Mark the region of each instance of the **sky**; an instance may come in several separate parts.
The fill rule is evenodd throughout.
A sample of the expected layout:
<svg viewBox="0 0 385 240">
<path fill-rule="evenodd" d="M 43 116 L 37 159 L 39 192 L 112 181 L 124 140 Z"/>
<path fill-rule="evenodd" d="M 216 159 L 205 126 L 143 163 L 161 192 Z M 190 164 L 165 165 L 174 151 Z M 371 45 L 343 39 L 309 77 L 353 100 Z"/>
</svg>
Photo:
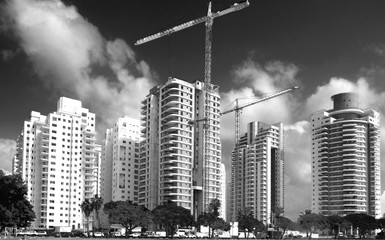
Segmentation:
<svg viewBox="0 0 385 240">
<path fill-rule="evenodd" d="M 37 111 L 45 115 L 56 110 L 56 104 L 60 96 L 81 100 L 84 107 L 97 114 L 98 141 L 102 139 L 106 128 L 111 127 L 118 118 L 126 115 L 140 118 L 140 102 L 153 86 L 164 84 L 170 76 L 188 81 L 203 80 L 204 68 L 204 23 L 163 38 L 138 46 L 133 45 L 139 39 L 185 22 L 206 15 L 208 0 L 108 0 L 53 0 L 49 1 L 27 0 L 5 0 L 0 3 L 0 168 L 11 170 L 11 161 L 16 149 L 16 140 L 22 129 L 23 121 L 29 119 L 31 111 Z M 231 108 L 235 98 L 258 97 L 298 85 L 300 90 L 263 102 L 243 110 L 242 117 L 243 131 L 248 122 L 259 121 L 270 123 L 283 122 L 285 127 L 285 215 L 294 220 L 306 209 L 310 209 L 311 199 L 311 142 L 309 121 L 311 112 L 332 108 L 331 96 L 338 93 L 352 91 L 360 94 L 360 108 L 372 108 L 380 112 L 383 118 L 385 111 L 385 27 L 385 1 L 343 0 L 338 1 L 302 0 L 251 0 L 249 8 L 214 19 L 212 59 L 212 82 L 220 87 L 221 105 L 222 110 Z M 231 151 L 234 144 L 234 114 L 223 115 L 221 122 L 222 159 L 229 173 Z M 225 9 L 237 1 L 231 0 L 213 1 L 213 12 Z M 381 164 L 382 192 L 385 187 L 385 164 Z M 381 144 L 384 146 L 385 127 L 381 123 Z M 380 153 L 385 156 L 383 146 Z M 385 204 L 385 193 L 381 201 Z"/>
</svg>

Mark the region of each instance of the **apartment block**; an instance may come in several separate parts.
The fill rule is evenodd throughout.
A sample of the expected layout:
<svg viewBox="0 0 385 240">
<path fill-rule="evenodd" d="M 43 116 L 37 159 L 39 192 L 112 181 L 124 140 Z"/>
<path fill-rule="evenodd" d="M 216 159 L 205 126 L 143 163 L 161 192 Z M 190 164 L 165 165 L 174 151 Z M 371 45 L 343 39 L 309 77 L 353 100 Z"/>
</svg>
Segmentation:
<svg viewBox="0 0 385 240">
<path fill-rule="evenodd" d="M 322 110 L 315 112 L 311 115 L 312 135 L 312 211 L 316 213 L 321 213 L 325 215 L 336 214 L 344 215 L 354 213 L 365 213 L 373 216 L 379 218 L 381 213 L 380 204 L 381 189 L 380 182 L 380 114 L 372 109 L 363 109 L 359 108 L 358 94 L 349 92 L 337 94 L 331 97 L 334 105 L 332 110 Z"/>
<path fill-rule="evenodd" d="M 221 183 L 221 193 L 222 193 L 220 201 L 221 201 L 221 205 L 219 217 L 227 221 L 227 191 L 228 189 L 226 183 L 226 171 L 225 166 L 222 162 L 221 165 L 221 171 L 220 169 L 221 177 L 220 175 Z"/>
<path fill-rule="evenodd" d="M 98 167 L 95 125 L 95 114 L 83 107 L 80 101 L 64 97 L 60 97 L 57 106 L 57 111 L 44 116 L 32 110 L 30 119 L 25 121 L 21 135 L 17 138 L 17 151 L 13 163 L 13 174 L 20 174 L 27 185 L 28 191 L 28 198 L 32 205 L 36 214 L 36 218 L 31 226 L 35 228 L 40 227 L 45 228 L 60 227 L 83 228 L 83 214 L 79 205 L 86 199 L 91 199 L 98 191 Z"/>
<path fill-rule="evenodd" d="M 232 159 L 230 209 L 230 216 L 233 221 L 237 221 L 239 211 L 244 211 L 247 209 L 251 211 L 254 217 L 266 224 L 272 223 L 272 215 L 277 207 L 284 207 L 284 132 L 282 123 L 277 123 L 272 125 L 261 122 L 252 122 L 247 125 L 247 132 L 240 137 L 238 148 L 234 148 Z"/>
<path fill-rule="evenodd" d="M 205 210 L 211 199 L 221 198 L 221 148 L 219 136 L 220 126 L 220 98 L 217 86 L 211 85 L 206 98 L 204 83 L 199 81 L 191 83 L 171 77 L 164 85 L 154 87 L 142 102 L 141 113 L 142 139 L 140 155 L 139 203 L 151 209 L 168 201 L 176 202 L 180 206 L 190 209 L 195 216 Z M 210 121 L 203 121 L 205 112 L 204 106 L 208 107 Z M 203 157 L 204 141 L 207 141 L 207 157 Z M 208 134 L 208 138 L 204 138 L 204 131 Z"/>
<path fill-rule="evenodd" d="M 125 201 L 129 200 L 134 203 L 138 203 L 138 192 L 139 170 L 139 154 L 140 132 L 140 120 L 125 116 L 126 117 L 119 118 L 112 128 L 106 130 L 105 137 L 102 144 L 101 183 L 101 196 L 106 204 L 111 201 Z M 105 227 L 109 227 L 109 223 L 107 217 L 102 214 L 103 226 Z"/>
</svg>

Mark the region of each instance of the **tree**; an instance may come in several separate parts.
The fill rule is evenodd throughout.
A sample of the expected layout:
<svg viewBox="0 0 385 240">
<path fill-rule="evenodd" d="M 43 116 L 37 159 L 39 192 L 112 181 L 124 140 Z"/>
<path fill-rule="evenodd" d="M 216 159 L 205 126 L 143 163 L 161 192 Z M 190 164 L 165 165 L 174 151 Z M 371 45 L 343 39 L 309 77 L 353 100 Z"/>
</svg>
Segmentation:
<svg viewBox="0 0 385 240">
<path fill-rule="evenodd" d="M 151 223 L 152 217 L 151 212 L 146 208 L 144 206 L 140 206 L 135 203 L 129 200 L 125 201 L 112 201 L 108 203 L 104 204 L 103 210 L 108 216 L 111 223 L 115 223 L 120 224 L 126 229 L 126 238 L 131 234 L 133 229 L 139 226 L 146 227 L 150 221 Z"/>
<path fill-rule="evenodd" d="M 276 219 L 275 226 L 277 229 L 277 230 L 281 229 L 282 231 L 281 235 L 280 233 L 280 238 L 283 238 L 284 235 L 287 229 L 288 229 L 292 226 L 293 222 L 288 218 L 282 216 L 278 216 Z"/>
<path fill-rule="evenodd" d="M 345 228 L 348 226 L 348 222 L 342 217 L 338 215 L 331 215 L 326 217 L 326 222 L 327 226 L 331 232 L 333 232 L 335 240 L 338 236 L 338 232 L 339 233 L 341 229 Z"/>
<path fill-rule="evenodd" d="M 257 238 L 266 238 L 267 234 L 266 232 L 267 228 L 266 227 L 261 221 L 257 220 L 256 225 L 254 229 L 254 234 L 256 237 Z"/>
<path fill-rule="evenodd" d="M 193 218 L 189 210 L 177 205 L 173 202 L 170 201 L 163 205 L 160 205 L 153 210 L 153 213 L 155 222 L 163 226 L 166 232 L 166 236 L 173 238 L 177 230 L 177 226 L 184 227 L 190 227 L 193 223 Z"/>
<path fill-rule="evenodd" d="M 212 227 L 213 231 L 221 230 L 225 231 L 229 231 L 231 228 L 230 224 L 224 221 L 224 219 L 220 218 L 216 219 L 212 224 Z"/>
<path fill-rule="evenodd" d="M 385 218 L 381 218 L 377 219 L 377 225 L 380 230 L 381 228 L 381 232 L 385 232 Z"/>
<path fill-rule="evenodd" d="M 86 217 L 87 225 L 86 227 L 88 236 L 89 236 L 89 218 L 93 210 L 93 206 L 89 199 L 85 199 L 80 205 L 81 209 L 85 216 Z"/>
<path fill-rule="evenodd" d="M 351 223 L 354 229 L 355 228 L 359 230 L 359 234 L 360 238 L 364 237 L 364 235 L 368 233 L 372 230 L 374 230 L 378 227 L 376 219 L 373 217 L 364 213 L 355 213 L 353 214 L 349 214 L 344 217 L 344 219 Z"/>
<path fill-rule="evenodd" d="M 305 210 L 305 213 L 302 213 L 298 219 L 298 223 L 301 228 L 306 231 L 306 234 L 308 238 L 311 238 L 312 233 L 317 229 L 321 228 L 321 225 L 322 227 L 324 222 L 324 218 L 322 215 L 311 213 L 311 210 Z"/>
<path fill-rule="evenodd" d="M 244 233 L 245 238 L 248 238 L 250 233 L 254 231 L 255 227 L 259 224 L 259 221 L 255 218 L 254 218 L 252 213 L 250 209 L 246 208 L 244 211 L 240 211 L 238 215 L 238 226 L 239 230 L 243 231 Z M 246 234 L 247 232 L 247 236 Z"/>
<path fill-rule="evenodd" d="M 274 207 L 273 218 L 274 216 L 273 221 L 274 221 L 273 224 L 276 230 L 278 231 L 277 227 L 275 226 L 278 218 L 280 218 L 284 212 L 284 208 L 279 206 L 276 206 Z"/>
<path fill-rule="evenodd" d="M 219 209 L 221 205 L 221 203 L 219 199 L 212 199 L 208 207 L 208 211 L 207 212 L 203 212 L 198 216 L 197 221 L 198 219 L 198 224 L 209 227 L 209 238 L 213 235 L 214 231 L 214 230 L 212 227 L 215 221 L 219 219 Z"/>
<path fill-rule="evenodd" d="M 381 231 L 381 232 L 377 234 L 376 238 L 379 239 L 384 239 L 385 237 L 385 218 L 379 218 L 381 219 L 377 219 L 377 226 Z"/>
<path fill-rule="evenodd" d="M 91 199 L 92 208 L 93 208 L 97 222 L 98 222 L 98 229 L 102 228 L 101 227 L 100 219 L 99 214 L 99 212 L 103 204 L 103 199 L 96 194 L 94 198 Z"/>
<path fill-rule="evenodd" d="M 17 175 L 13 175 L 5 176 L 1 175 L 0 178 L 0 232 L 4 230 L 5 227 L 25 227 L 29 226 L 32 221 L 36 218 L 33 207 L 27 199 L 27 188 L 23 181 L 21 177 Z"/>
</svg>

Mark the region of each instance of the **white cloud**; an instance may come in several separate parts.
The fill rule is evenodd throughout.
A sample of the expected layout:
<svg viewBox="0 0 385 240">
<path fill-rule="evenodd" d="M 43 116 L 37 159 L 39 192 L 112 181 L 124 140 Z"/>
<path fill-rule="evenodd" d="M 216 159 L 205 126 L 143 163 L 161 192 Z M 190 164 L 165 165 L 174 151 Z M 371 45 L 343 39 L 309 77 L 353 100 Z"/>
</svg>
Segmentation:
<svg viewBox="0 0 385 240">
<path fill-rule="evenodd" d="M 4 8 L 8 18 L 8 28 L 14 32 L 20 41 L 21 48 L 31 60 L 35 69 L 48 88 L 56 91 L 56 97 L 67 96 L 81 100 L 84 106 L 95 112 L 99 120 L 97 126 L 102 130 L 112 125 L 117 118 L 126 114 L 135 117 L 139 117 L 140 102 L 146 95 L 153 84 L 153 76 L 148 65 L 142 61 L 138 62 L 132 49 L 121 38 L 111 41 L 104 39 L 98 29 L 80 15 L 74 6 L 67 6 L 58 0 L 49 1 L 27 0 L 8 1 Z M 99 136 L 103 136 L 103 132 L 99 132 Z"/>
<path fill-rule="evenodd" d="M 339 93 L 346 92 L 355 92 L 359 94 L 359 100 L 360 108 L 373 108 L 377 110 L 385 111 L 385 107 L 383 103 L 385 100 L 385 92 L 380 93 L 376 91 L 374 87 L 370 86 L 368 81 L 364 78 L 359 78 L 356 82 L 350 81 L 346 79 L 340 78 L 331 78 L 328 84 L 321 86 L 317 87 L 316 92 L 308 98 L 305 107 L 305 114 L 311 114 L 315 110 L 319 110 L 323 109 L 327 110 L 333 108 L 332 103 L 331 96 Z"/>
<path fill-rule="evenodd" d="M 223 111 L 234 107 L 234 100 L 240 97 L 239 106 L 240 106 L 262 97 L 267 94 L 276 92 L 298 85 L 299 81 L 295 78 L 298 71 L 297 67 L 291 64 L 287 64 L 280 62 L 271 62 L 262 67 L 260 65 L 248 60 L 235 69 L 233 73 L 235 83 L 243 87 L 238 89 L 233 89 L 228 92 L 221 93 L 221 105 Z M 298 100 L 290 94 L 285 94 L 243 109 L 241 116 L 242 123 L 241 126 L 245 126 L 248 122 L 255 121 L 263 121 L 273 123 L 281 121 L 292 123 L 291 117 L 292 111 L 297 111 L 295 106 L 298 106 Z M 222 117 L 221 122 L 221 137 L 225 140 L 229 140 L 234 138 L 234 113 L 230 113 Z"/>
<path fill-rule="evenodd" d="M 2 168 L 8 171 L 11 171 L 12 169 L 12 159 L 16 152 L 16 141 L 8 139 L 0 139 L 0 168 Z"/>
<path fill-rule="evenodd" d="M 310 122 L 306 121 L 302 120 L 302 121 L 297 122 L 294 124 L 290 125 L 286 125 L 285 124 L 284 129 L 287 133 L 287 131 L 294 131 L 300 134 L 300 135 L 305 133 L 307 129 L 304 129 L 308 127 L 309 123 Z"/>
</svg>

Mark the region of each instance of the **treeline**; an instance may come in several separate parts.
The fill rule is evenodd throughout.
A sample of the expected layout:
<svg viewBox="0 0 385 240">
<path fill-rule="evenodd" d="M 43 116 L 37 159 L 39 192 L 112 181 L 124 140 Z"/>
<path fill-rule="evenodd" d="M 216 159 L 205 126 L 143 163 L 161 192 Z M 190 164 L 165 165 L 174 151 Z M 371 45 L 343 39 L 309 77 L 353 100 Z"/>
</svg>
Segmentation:
<svg viewBox="0 0 385 240">
<path fill-rule="evenodd" d="M 206 210 L 199 215 L 196 222 L 189 210 L 177 205 L 171 201 L 159 206 L 151 211 L 144 207 L 130 201 L 113 201 L 103 204 L 103 199 L 97 196 L 89 200 L 84 200 L 80 206 L 88 222 L 90 216 L 93 212 L 96 218 L 97 228 L 101 229 L 99 214 L 102 209 L 108 215 L 110 222 L 120 224 L 126 228 L 126 235 L 129 236 L 134 228 L 139 227 L 146 228 L 151 224 L 155 224 L 165 231 L 168 237 L 173 237 L 178 228 L 190 228 L 194 226 L 198 229 L 201 225 L 209 227 L 209 237 L 213 236 L 215 230 L 221 230 L 226 231 L 230 230 L 230 224 L 219 217 L 219 209 L 222 203 L 217 199 L 213 199 Z M 238 226 L 240 231 L 244 232 L 246 239 L 251 232 L 257 237 L 267 237 L 268 229 L 274 228 L 277 235 L 272 237 L 278 238 L 282 238 L 285 234 L 287 230 L 296 230 L 305 232 L 309 239 L 313 233 L 322 231 L 328 234 L 333 234 L 337 239 L 339 232 L 355 232 L 361 238 L 377 229 L 381 230 L 379 236 L 385 239 L 385 218 L 376 219 L 364 213 L 356 213 L 343 216 L 331 213 L 326 216 L 319 214 L 313 213 L 309 210 L 304 211 L 295 222 L 283 216 L 283 209 L 276 206 L 271 221 L 271 226 L 266 226 L 260 221 L 254 218 L 252 212 L 247 209 L 238 213 Z M 7 227 L 21 228 L 30 226 L 31 222 L 36 218 L 33 207 L 27 199 L 27 188 L 20 176 L 16 175 L 3 176 L 0 171 L 0 233 Z"/>
<path fill-rule="evenodd" d="M 146 208 L 135 203 L 129 200 L 125 201 L 112 201 L 104 204 L 103 210 L 105 214 L 107 214 L 111 224 L 121 224 L 126 229 L 125 233 L 127 237 L 131 234 L 133 229 L 137 227 L 142 227 L 142 229 L 146 229 L 150 224 L 156 224 L 161 229 L 165 231 L 167 237 L 173 237 L 179 228 L 190 228 L 194 226 L 197 227 L 201 225 L 209 227 L 209 237 L 213 236 L 214 230 L 221 229 L 225 231 L 230 230 L 230 224 L 226 223 L 223 219 L 219 217 L 219 209 L 221 205 L 220 201 L 217 199 L 213 199 L 209 205 L 207 210 L 198 216 L 197 221 L 195 221 L 189 210 L 180 206 L 177 206 L 176 203 L 170 201 L 157 207 L 151 211 Z M 88 219 L 93 211 L 98 221 L 99 212 L 101 204 L 95 204 L 97 197 L 96 197 L 90 201 L 87 200 L 82 203 L 82 209 L 88 221 Z M 100 207 L 95 211 L 95 206 Z M 98 203 L 103 202 L 99 198 Z"/>
<path fill-rule="evenodd" d="M 343 216 L 331 213 L 326 216 L 320 214 L 312 213 L 311 210 L 307 210 L 299 215 L 299 217 L 295 223 L 282 215 L 284 209 L 277 207 L 272 217 L 272 223 L 270 226 L 266 226 L 262 223 L 253 217 L 251 211 L 246 211 L 238 213 L 239 229 L 245 233 L 245 238 L 248 238 L 249 234 L 252 233 L 258 238 L 263 238 L 268 236 L 268 229 L 274 228 L 276 235 L 267 237 L 280 238 L 282 238 L 288 230 L 305 232 L 307 238 L 311 238 L 313 233 L 317 232 L 327 235 L 332 235 L 338 239 L 340 231 L 346 233 L 347 237 L 357 237 L 362 238 L 371 233 L 374 230 L 379 229 L 382 231 L 378 234 L 378 238 L 385 238 L 385 218 L 376 219 L 372 216 L 362 213 L 354 213 Z M 355 232 L 357 235 L 353 236 Z"/>
</svg>

